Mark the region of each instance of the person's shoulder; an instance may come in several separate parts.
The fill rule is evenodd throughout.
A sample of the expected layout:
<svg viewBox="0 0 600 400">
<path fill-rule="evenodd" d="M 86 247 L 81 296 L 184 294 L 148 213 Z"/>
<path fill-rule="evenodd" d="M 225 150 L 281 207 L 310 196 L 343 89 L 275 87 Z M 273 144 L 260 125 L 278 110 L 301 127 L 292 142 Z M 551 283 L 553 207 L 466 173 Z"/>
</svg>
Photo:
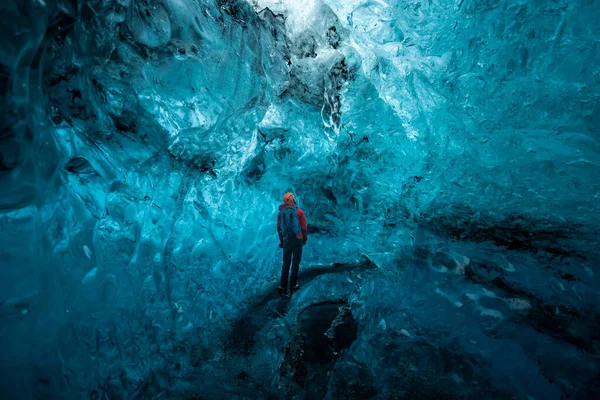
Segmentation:
<svg viewBox="0 0 600 400">
<path fill-rule="evenodd" d="M 304 212 L 302 208 L 298 207 L 297 208 L 297 213 L 302 214 L 304 214 Z"/>
</svg>

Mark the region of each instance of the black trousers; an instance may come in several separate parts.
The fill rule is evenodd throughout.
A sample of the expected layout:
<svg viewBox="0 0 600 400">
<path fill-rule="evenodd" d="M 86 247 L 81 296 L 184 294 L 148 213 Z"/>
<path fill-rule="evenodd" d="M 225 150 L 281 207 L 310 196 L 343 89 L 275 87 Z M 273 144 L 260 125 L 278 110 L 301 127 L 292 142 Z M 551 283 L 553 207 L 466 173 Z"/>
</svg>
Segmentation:
<svg viewBox="0 0 600 400">
<path fill-rule="evenodd" d="M 288 284 L 288 280 L 290 269 L 291 264 L 292 268 L 290 280 L 290 287 L 293 288 L 297 283 L 299 268 L 302 256 L 303 245 L 301 239 L 293 238 L 285 243 L 283 251 L 283 262 L 281 278 L 281 287 L 287 290 Z"/>
</svg>

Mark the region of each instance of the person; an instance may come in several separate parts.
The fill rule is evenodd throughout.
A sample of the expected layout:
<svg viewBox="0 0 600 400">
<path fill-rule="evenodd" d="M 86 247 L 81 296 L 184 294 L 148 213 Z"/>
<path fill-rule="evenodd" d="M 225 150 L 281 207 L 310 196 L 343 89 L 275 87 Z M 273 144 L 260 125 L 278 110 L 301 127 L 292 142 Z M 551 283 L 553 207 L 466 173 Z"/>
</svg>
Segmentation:
<svg viewBox="0 0 600 400">
<path fill-rule="evenodd" d="M 290 279 L 290 292 L 297 290 L 299 287 L 297 283 L 299 268 L 302 256 L 303 246 L 307 243 L 308 236 L 306 218 L 304 211 L 298 207 L 293 194 L 288 192 L 283 195 L 283 203 L 279 207 L 279 212 L 277 218 L 277 229 L 280 241 L 279 247 L 283 249 L 283 262 L 281 278 L 279 290 L 284 293 L 287 291 L 288 283 L 288 279 L 291 263 L 292 269 Z"/>
</svg>

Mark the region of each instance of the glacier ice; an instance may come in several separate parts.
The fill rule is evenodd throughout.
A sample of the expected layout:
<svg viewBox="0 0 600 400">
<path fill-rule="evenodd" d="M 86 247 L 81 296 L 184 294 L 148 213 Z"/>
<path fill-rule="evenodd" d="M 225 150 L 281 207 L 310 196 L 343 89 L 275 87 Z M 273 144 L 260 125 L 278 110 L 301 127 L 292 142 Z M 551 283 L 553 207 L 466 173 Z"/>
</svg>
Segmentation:
<svg viewBox="0 0 600 400">
<path fill-rule="evenodd" d="M 3 108 L 0 135 L 0 338 L 2 398 L 544 398 L 594 398 L 600 394 L 600 285 L 598 267 L 600 171 L 600 3 L 596 0 L 374 0 L 7 0 L 1 5 L 0 85 Z M 299 292 L 287 300 L 274 295 L 281 263 L 274 223 L 282 193 L 292 189 L 308 217 L 310 238 L 304 252 Z M 316 347 L 324 358 L 313 359 Z"/>
</svg>

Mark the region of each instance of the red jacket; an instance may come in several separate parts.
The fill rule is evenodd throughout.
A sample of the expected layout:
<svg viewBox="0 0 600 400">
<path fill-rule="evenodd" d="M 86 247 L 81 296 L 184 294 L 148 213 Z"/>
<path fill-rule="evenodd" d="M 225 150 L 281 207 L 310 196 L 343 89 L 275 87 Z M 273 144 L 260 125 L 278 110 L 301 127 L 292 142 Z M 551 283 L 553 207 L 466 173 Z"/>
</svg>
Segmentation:
<svg viewBox="0 0 600 400">
<path fill-rule="evenodd" d="M 296 212 L 302 232 L 297 234 L 297 238 L 306 241 L 308 236 L 307 227 L 306 217 L 304 211 L 298 207 Z M 281 229 L 281 210 L 285 207 L 297 207 L 297 205 L 293 204 L 284 203 L 279 206 L 279 212 L 277 218 L 277 229 L 280 241 L 283 242 L 283 237 Z"/>
</svg>

